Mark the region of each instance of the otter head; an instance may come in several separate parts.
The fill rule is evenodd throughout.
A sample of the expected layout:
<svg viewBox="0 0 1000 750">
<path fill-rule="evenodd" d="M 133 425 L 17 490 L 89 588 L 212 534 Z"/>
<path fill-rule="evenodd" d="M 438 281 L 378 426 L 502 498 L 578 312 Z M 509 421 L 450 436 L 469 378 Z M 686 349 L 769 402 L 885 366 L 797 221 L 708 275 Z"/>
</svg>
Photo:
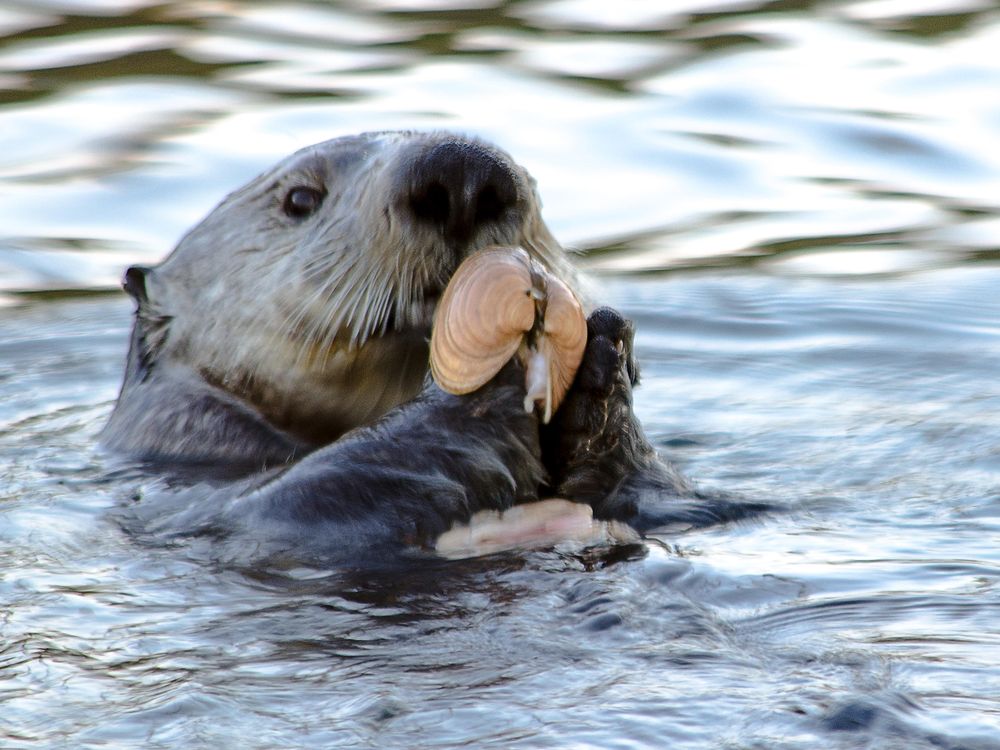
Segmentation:
<svg viewBox="0 0 1000 750">
<path fill-rule="evenodd" d="M 542 221 L 533 179 L 505 153 L 485 143 L 446 133 L 369 133 L 327 141 L 299 151 L 230 196 L 188 233 L 161 265 L 151 269 L 130 268 L 125 285 L 137 300 L 142 354 L 150 367 L 182 366 L 252 405 L 279 427 L 314 442 L 326 442 L 417 394 L 427 368 L 427 343 L 434 306 L 454 270 L 466 256 L 486 245 L 521 245 L 557 274 L 569 274 L 560 250 Z"/>
</svg>

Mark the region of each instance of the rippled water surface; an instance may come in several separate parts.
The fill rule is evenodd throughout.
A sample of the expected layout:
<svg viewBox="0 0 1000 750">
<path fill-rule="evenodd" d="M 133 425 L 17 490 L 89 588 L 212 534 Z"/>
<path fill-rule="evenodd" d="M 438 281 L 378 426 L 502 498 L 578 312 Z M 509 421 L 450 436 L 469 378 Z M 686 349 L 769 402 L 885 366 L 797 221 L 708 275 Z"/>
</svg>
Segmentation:
<svg viewBox="0 0 1000 750">
<path fill-rule="evenodd" d="M 0 5 L 0 675 L 0 747 L 108 747 L 935 748 L 1000 749 L 1000 6 L 984 0 L 837 1 L 357 0 L 342 3 L 115 0 L 7 0 Z M 155 261 L 222 196 L 299 146 L 361 129 L 454 128 L 498 141 L 537 177 L 552 229 L 592 273 L 595 295 L 636 319 L 643 380 L 635 403 L 652 440 L 701 487 L 774 502 L 787 510 L 738 525 L 663 531 L 642 548 L 597 555 L 566 547 L 446 563 L 394 576 L 308 569 L 232 569 L 195 544 L 150 548 L 129 537 L 108 517 L 151 481 L 121 472 L 94 445 L 118 388 L 131 313 L 117 280 L 127 264 Z"/>
</svg>

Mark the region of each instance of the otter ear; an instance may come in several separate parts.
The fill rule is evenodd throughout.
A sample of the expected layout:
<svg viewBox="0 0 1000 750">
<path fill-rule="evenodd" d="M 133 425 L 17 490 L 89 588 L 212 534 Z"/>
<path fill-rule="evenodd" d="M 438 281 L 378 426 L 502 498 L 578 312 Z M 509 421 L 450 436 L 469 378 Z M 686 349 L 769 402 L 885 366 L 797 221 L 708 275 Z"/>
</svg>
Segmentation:
<svg viewBox="0 0 1000 750">
<path fill-rule="evenodd" d="M 152 368 L 157 353 L 166 341 L 170 317 L 157 313 L 155 307 L 155 287 L 154 290 L 154 301 L 150 302 L 148 285 L 156 283 L 155 269 L 142 266 L 132 266 L 127 269 L 122 280 L 123 289 L 136 301 L 135 323 L 133 327 L 129 358 L 126 374 L 126 380 L 133 378 L 145 379 Z"/>
<path fill-rule="evenodd" d="M 142 266 L 130 266 L 125 273 L 122 282 L 122 287 L 136 302 L 138 307 L 144 307 L 148 301 L 148 295 L 146 287 L 146 282 L 147 274 L 153 273 L 150 268 Z"/>
</svg>

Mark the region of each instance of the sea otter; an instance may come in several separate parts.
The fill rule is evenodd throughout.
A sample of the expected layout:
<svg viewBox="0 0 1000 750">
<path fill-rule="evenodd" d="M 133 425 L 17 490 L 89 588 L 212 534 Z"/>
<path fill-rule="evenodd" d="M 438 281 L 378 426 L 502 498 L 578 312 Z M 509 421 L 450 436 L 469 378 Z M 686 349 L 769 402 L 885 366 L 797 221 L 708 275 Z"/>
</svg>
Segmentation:
<svg viewBox="0 0 1000 750">
<path fill-rule="evenodd" d="M 524 408 L 526 389 L 519 362 L 513 361 L 478 391 L 460 396 L 444 393 L 427 375 L 429 331 L 436 302 L 462 260 L 486 245 L 518 245 L 550 272 L 572 283 L 573 271 L 542 220 L 534 182 L 508 155 L 490 144 L 445 133 L 379 132 L 332 140 L 301 150 L 228 197 L 185 237 L 160 266 L 128 269 L 124 284 L 137 306 L 123 387 L 102 439 L 111 449 L 160 464 L 203 464 L 231 475 L 235 466 L 248 476 L 219 489 L 182 496 L 159 527 L 174 533 L 250 534 L 258 544 L 299 549 L 317 545 L 326 557 L 357 559 L 367 553 L 431 546 L 442 533 L 482 511 L 499 511 L 555 495 L 586 506 L 595 518 L 625 522 L 641 532 L 679 520 L 701 523 L 745 515 L 752 507 L 701 498 L 650 446 L 632 409 L 632 389 L 638 380 L 630 322 L 608 307 L 590 313 L 583 359 L 565 400 L 548 425 Z"/>
<path fill-rule="evenodd" d="M 533 179 L 506 154 L 490 144 L 445 133 L 381 132 L 334 139 L 297 152 L 228 197 L 184 237 L 170 255 L 158 266 L 129 268 L 123 286 L 138 304 L 124 383 L 102 440 L 110 448 L 139 458 L 187 462 L 245 464 L 248 468 L 283 464 L 333 440 L 418 394 L 427 368 L 427 344 L 434 305 L 455 268 L 470 252 L 489 244 L 520 245 L 550 269 L 570 274 L 562 252 L 543 222 Z"/>
</svg>

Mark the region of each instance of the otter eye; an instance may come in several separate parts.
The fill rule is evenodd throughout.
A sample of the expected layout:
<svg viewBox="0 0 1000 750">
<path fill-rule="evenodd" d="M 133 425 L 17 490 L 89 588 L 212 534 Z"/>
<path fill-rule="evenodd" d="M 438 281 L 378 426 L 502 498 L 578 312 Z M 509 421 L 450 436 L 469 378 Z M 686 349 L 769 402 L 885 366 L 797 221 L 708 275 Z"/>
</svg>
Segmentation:
<svg viewBox="0 0 1000 750">
<path fill-rule="evenodd" d="M 315 212 L 321 204 L 325 196 L 325 192 L 309 187 L 295 187 L 288 192 L 284 200 L 283 209 L 288 216 L 299 219 L 305 218 Z"/>
</svg>

